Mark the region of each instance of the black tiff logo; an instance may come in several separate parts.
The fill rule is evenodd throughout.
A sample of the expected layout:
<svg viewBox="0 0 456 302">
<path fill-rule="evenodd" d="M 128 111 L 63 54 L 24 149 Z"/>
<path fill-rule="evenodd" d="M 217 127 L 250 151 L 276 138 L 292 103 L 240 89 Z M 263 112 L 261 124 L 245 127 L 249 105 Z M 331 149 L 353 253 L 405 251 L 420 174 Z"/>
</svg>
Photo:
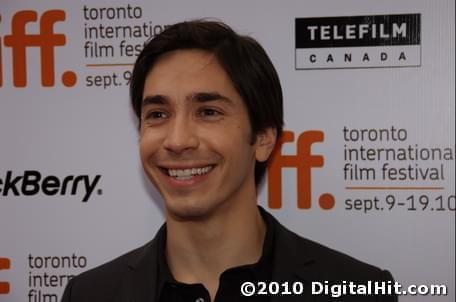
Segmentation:
<svg viewBox="0 0 456 302">
<path fill-rule="evenodd" d="M 12 171 L 7 171 L 4 177 L 0 177 L 0 196 L 32 196 L 40 194 L 43 194 L 47 196 L 54 196 L 58 195 L 62 196 L 75 195 L 82 195 L 82 202 L 87 202 L 95 192 L 99 195 L 102 195 L 102 190 L 99 186 L 101 175 L 96 175 L 92 177 L 89 175 L 68 175 L 64 177 L 60 177 L 53 175 L 49 175 L 43 176 L 39 171 L 33 170 L 27 170 L 19 175 L 15 175 Z"/>
<path fill-rule="evenodd" d="M 399 14 L 394 15 L 345 16 L 341 17 L 295 18 L 295 69 L 322 69 L 355 68 L 402 67 L 421 67 L 421 14 Z"/>
</svg>

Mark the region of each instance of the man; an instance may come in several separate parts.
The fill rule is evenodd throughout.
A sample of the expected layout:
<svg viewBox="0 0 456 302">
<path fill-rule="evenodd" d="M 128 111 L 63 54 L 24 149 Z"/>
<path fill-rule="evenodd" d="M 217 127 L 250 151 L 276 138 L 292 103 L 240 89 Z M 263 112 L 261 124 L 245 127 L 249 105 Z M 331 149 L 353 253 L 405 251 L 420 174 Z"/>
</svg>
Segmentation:
<svg viewBox="0 0 456 302">
<path fill-rule="evenodd" d="M 330 296 L 311 296 L 311 283 L 317 281 L 340 284 L 344 281 L 365 282 L 393 279 L 389 273 L 302 238 L 287 230 L 265 211 L 257 206 L 257 188 L 265 173 L 268 160 L 282 131 L 282 93 L 277 73 L 262 47 L 252 38 L 240 36 L 223 23 L 205 21 L 193 21 L 175 24 L 147 43 L 136 61 L 131 81 L 131 96 L 133 108 L 139 119 L 140 143 L 140 156 L 145 173 L 163 197 L 166 210 L 166 223 L 151 242 L 142 247 L 72 279 L 65 290 L 63 302 L 144 301 L 307 301 L 330 301 Z M 269 287 L 262 291 L 260 281 L 274 281 L 302 285 L 301 295 L 287 294 L 271 295 Z M 396 301 L 394 296 L 342 296 L 339 301 Z M 246 280 L 258 287 L 252 297 L 242 296 L 241 285 Z"/>
</svg>

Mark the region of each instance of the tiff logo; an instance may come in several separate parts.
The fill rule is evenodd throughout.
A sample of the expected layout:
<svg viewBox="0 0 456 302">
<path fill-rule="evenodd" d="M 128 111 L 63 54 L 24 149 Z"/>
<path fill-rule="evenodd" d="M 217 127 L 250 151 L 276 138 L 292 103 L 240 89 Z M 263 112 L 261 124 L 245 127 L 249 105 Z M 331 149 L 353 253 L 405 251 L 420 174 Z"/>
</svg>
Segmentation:
<svg viewBox="0 0 456 302">
<path fill-rule="evenodd" d="M 282 168 L 297 168 L 297 207 L 301 209 L 310 209 L 312 205 L 312 177 L 311 172 L 312 168 L 319 168 L 324 166 L 324 159 L 322 155 L 312 155 L 311 150 L 312 144 L 324 141 L 324 132 L 314 130 L 304 132 L 299 135 L 297 142 L 297 155 L 283 155 L 281 151 L 283 144 L 293 142 L 295 136 L 293 132 L 289 131 L 284 131 L 279 141 L 268 169 L 268 203 L 270 208 L 281 208 L 282 204 Z M 332 209 L 335 204 L 335 198 L 329 193 L 325 193 L 319 196 L 319 204 L 322 209 L 327 210 Z"/>
<path fill-rule="evenodd" d="M 27 87 L 27 48 L 34 47 L 38 47 L 40 51 L 41 83 L 43 87 L 53 87 L 55 83 L 55 47 L 66 45 L 66 36 L 63 34 L 54 33 L 54 24 L 65 20 L 65 12 L 62 10 L 49 10 L 44 12 L 39 19 L 39 33 L 37 34 L 31 34 L 26 32 L 27 24 L 37 22 L 38 20 L 38 15 L 36 11 L 29 10 L 25 10 L 14 13 L 11 22 L 11 34 L 4 36 L 4 46 L 11 48 L 12 60 L 12 74 L 14 87 Z M 64 71 L 61 76 L 61 80 L 64 86 L 71 87 L 75 85 L 77 80 L 76 74 L 72 71 Z M 3 73 L 2 42 L 0 37 L 0 87 L 3 86 Z"/>
<path fill-rule="evenodd" d="M 0 258 L 0 271 L 3 270 L 9 270 L 11 266 L 11 262 L 10 259 L 6 258 Z M 0 294 L 8 294 L 10 291 L 10 285 L 8 282 L 4 282 L 0 281 Z"/>
</svg>

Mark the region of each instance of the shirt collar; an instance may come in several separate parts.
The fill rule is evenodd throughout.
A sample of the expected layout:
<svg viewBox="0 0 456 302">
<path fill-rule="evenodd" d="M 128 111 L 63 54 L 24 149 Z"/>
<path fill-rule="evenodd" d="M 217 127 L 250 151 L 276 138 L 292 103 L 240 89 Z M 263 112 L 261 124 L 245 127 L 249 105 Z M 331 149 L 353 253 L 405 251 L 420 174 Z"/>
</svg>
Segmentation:
<svg viewBox="0 0 456 302">
<path fill-rule="evenodd" d="M 236 272 L 243 271 L 249 273 L 253 280 L 266 280 L 271 278 L 272 270 L 272 265 L 274 249 L 274 243 L 275 223 L 262 207 L 258 206 L 260 212 L 266 226 L 266 230 L 265 239 L 263 243 L 262 255 L 257 263 L 234 267 L 226 270 L 222 275 L 228 275 Z M 157 234 L 158 249 L 157 258 L 158 267 L 157 277 L 157 296 L 156 300 L 158 301 L 165 284 L 170 283 L 177 283 L 168 266 L 165 253 L 166 243 L 166 223 L 159 231 Z"/>
</svg>

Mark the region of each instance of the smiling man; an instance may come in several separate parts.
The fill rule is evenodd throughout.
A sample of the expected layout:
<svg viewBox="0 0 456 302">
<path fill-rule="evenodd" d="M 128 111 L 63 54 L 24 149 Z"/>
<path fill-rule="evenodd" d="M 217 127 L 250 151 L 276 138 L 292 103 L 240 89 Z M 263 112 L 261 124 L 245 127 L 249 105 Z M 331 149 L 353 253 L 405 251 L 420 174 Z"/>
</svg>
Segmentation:
<svg viewBox="0 0 456 302">
<path fill-rule="evenodd" d="M 281 87 L 276 71 L 262 47 L 252 38 L 239 35 L 223 23 L 204 21 L 193 21 L 175 24 L 148 42 L 136 62 L 131 82 L 131 94 L 132 104 L 140 125 L 140 156 L 145 173 L 164 199 L 166 212 L 166 222 L 153 240 L 146 245 L 71 280 L 64 293 L 63 302 L 146 301 L 193 301 L 329 301 L 329 296 L 311 294 L 316 282 L 341 285 L 345 282 L 355 282 L 360 286 L 370 281 L 392 281 L 391 275 L 387 272 L 300 237 L 285 228 L 269 214 L 257 205 L 257 191 L 278 138 L 282 134 L 283 116 Z M 287 294 L 269 295 L 267 290 L 248 297 L 241 295 L 241 285 L 247 281 L 261 289 L 260 282 L 276 281 L 300 284 L 304 288 L 300 294 Z M 341 296 L 338 301 L 395 301 L 395 296 L 365 295 Z"/>
</svg>

